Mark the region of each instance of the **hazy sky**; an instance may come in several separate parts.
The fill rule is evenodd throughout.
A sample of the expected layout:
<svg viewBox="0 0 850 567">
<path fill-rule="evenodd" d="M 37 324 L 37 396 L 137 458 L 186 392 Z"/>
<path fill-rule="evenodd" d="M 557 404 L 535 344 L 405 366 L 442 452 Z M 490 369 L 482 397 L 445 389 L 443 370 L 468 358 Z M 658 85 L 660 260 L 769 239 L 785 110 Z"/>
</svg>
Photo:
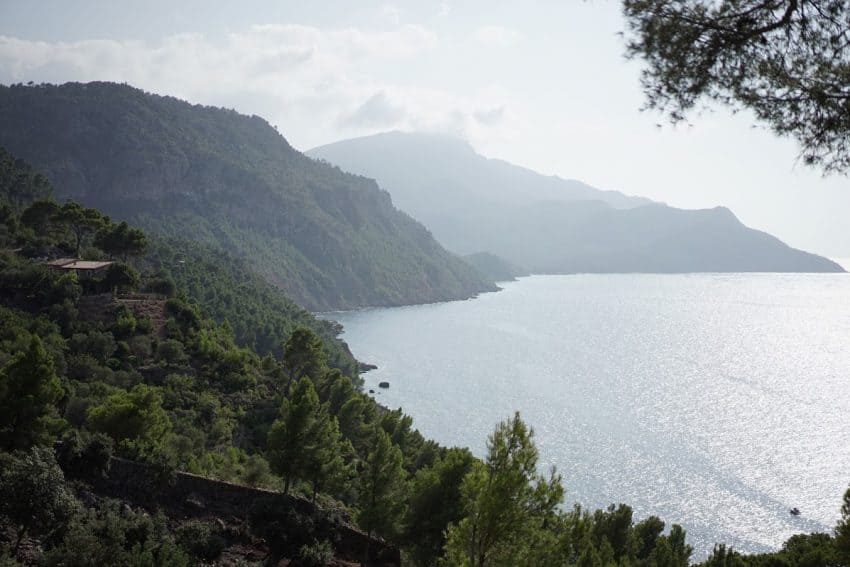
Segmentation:
<svg viewBox="0 0 850 567">
<path fill-rule="evenodd" d="M 691 126 L 669 127 L 661 116 L 638 111 L 643 102 L 638 82 L 640 63 L 624 61 L 619 2 L 598 0 L 393 2 L 353 1 L 172 1 L 0 0 L 0 79 L 1 83 L 112 80 L 199 103 L 228 107 L 267 118 L 299 150 L 342 139 L 393 129 L 448 132 L 466 137 L 481 153 L 548 173 L 689 208 L 728 206 L 748 225 L 771 232 L 792 245 L 833 257 L 850 257 L 850 180 L 846 177 L 828 177 L 796 164 L 797 146 L 753 125 L 752 118 L 720 109 L 693 118 Z"/>
</svg>

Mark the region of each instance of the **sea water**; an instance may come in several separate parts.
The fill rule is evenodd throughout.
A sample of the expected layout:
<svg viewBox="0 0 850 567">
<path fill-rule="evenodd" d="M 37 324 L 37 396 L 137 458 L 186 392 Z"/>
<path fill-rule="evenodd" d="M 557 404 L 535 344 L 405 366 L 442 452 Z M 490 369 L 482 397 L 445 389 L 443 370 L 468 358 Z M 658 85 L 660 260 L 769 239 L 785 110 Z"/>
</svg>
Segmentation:
<svg viewBox="0 0 850 567">
<path fill-rule="evenodd" d="M 503 290 L 466 301 L 329 314 L 345 326 L 344 337 L 359 360 L 379 365 L 363 377 L 379 403 L 411 414 L 418 430 L 445 445 L 465 446 L 484 457 L 487 437 L 497 423 L 517 411 L 534 428 L 542 471 L 554 464 L 563 476 L 567 505 L 577 502 L 592 509 L 622 502 L 632 506 L 637 520 L 652 514 L 685 527 L 697 559 L 705 556 L 717 541 L 744 551 L 774 550 L 793 533 L 831 530 L 838 516 L 843 493 L 850 482 L 850 276 L 843 274 L 697 274 L 693 275 L 606 275 L 534 276 L 503 284 Z M 390 381 L 390 389 L 378 389 L 379 381 Z M 803 512 L 798 518 L 788 513 L 794 506 Z"/>
</svg>

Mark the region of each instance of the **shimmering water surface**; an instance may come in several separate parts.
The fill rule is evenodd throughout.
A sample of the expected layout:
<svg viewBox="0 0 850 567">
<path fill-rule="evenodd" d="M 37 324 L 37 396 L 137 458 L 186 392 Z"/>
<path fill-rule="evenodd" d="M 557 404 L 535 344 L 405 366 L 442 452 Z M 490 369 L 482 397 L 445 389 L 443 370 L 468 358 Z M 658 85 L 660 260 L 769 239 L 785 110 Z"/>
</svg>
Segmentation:
<svg viewBox="0 0 850 567">
<path fill-rule="evenodd" d="M 493 425 L 518 410 L 535 429 L 543 468 L 554 463 L 563 475 L 568 501 L 595 508 L 618 502 L 630 503 L 639 518 L 652 514 L 684 526 L 699 558 L 718 540 L 747 551 L 773 549 L 793 533 L 831 529 L 839 513 L 841 498 L 850 481 L 850 275 L 704 274 L 696 275 L 611 275 L 535 276 L 504 284 L 504 290 L 467 301 L 330 314 L 345 326 L 344 338 L 359 359 L 380 366 L 364 376 L 379 403 L 411 413 L 423 434 L 444 444 L 468 446 L 481 457 Z M 376 388 L 382 379 L 391 382 L 389 391 Z M 801 518 L 789 515 L 792 506 L 801 508 Z"/>
</svg>

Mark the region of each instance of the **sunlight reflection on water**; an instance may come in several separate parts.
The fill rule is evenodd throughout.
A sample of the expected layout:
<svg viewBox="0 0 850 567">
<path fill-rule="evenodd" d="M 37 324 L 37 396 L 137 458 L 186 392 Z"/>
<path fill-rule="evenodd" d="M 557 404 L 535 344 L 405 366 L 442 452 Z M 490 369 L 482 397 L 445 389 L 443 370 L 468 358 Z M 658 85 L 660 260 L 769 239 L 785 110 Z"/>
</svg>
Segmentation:
<svg viewBox="0 0 850 567">
<path fill-rule="evenodd" d="M 375 395 L 382 405 L 405 408 L 423 434 L 444 444 L 469 446 L 480 456 L 493 425 L 518 410 L 535 429 L 543 468 L 555 463 L 564 476 L 568 504 L 575 500 L 594 508 L 618 502 L 631 503 L 638 519 L 652 514 L 685 527 L 700 559 L 718 540 L 745 552 L 775 548 L 792 533 L 830 530 L 839 512 L 841 497 L 850 480 L 850 371 L 850 276 L 797 274 L 703 274 L 695 275 L 609 275 L 537 276 L 506 284 L 504 290 L 469 301 L 330 314 L 346 327 L 344 337 L 357 357 L 380 368 L 365 375 L 367 388 L 387 379 L 392 387 Z M 797 519 L 787 512 L 795 505 L 804 513 Z"/>
</svg>

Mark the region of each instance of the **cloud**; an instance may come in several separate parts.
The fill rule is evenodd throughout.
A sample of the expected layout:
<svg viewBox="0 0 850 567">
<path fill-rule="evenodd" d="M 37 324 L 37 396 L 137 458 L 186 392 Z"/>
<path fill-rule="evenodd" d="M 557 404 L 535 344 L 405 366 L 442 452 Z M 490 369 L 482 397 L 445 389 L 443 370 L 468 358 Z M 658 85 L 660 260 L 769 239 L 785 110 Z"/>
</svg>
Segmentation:
<svg viewBox="0 0 850 567">
<path fill-rule="evenodd" d="M 490 47 L 509 47 L 514 45 L 522 39 L 522 34 L 515 30 L 499 26 L 484 26 L 477 29 L 473 34 L 473 39 L 478 42 Z"/>
<path fill-rule="evenodd" d="M 227 107 L 266 118 L 298 148 L 305 149 L 346 136 L 363 135 L 390 128 L 450 132 L 472 137 L 493 135 L 492 128 L 504 128 L 493 111 L 506 104 L 503 96 L 489 92 L 458 94 L 413 81 L 393 82 L 393 68 L 415 66 L 422 55 L 445 46 L 431 29 L 417 25 L 403 25 L 387 30 L 366 30 L 355 28 L 326 29 L 294 24 L 263 24 L 230 33 L 215 41 L 202 34 L 176 34 L 155 42 L 128 40 L 87 40 L 71 42 L 43 42 L 0 36 L 0 82 L 54 82 L 103 80 L 125 82 L 154 93 L 171 95 L 196 103 Z"/>
<path fill-rule="evenodd" d="M 361 105 L 352 113 L 340 118 L 340 124 L 345 127 L 371 127 L 375 126 L 383 128 L 388 128 L 397 125 L 401 120 L 405 118 L 406 112 L 400 107 L 396 106 L 390 102 L 386 92 L 382 91 L 373 95 Z"/>
<path fill-rule="evenodd" d="M 397 25 L 401 22 L 401 10 L 396 6 L 390 4 L 386 4 L 382 6 L 382 13 L 384 17 L 394 24 Z"/>
<path fill-rule="evenodd" d="M 505 106 L 504 105 L 484 110 L 476 111 L 473 116 L 480 124 L 491 125 L 497 124 L 502 121 L 505 115 Z"/>
</svg>

